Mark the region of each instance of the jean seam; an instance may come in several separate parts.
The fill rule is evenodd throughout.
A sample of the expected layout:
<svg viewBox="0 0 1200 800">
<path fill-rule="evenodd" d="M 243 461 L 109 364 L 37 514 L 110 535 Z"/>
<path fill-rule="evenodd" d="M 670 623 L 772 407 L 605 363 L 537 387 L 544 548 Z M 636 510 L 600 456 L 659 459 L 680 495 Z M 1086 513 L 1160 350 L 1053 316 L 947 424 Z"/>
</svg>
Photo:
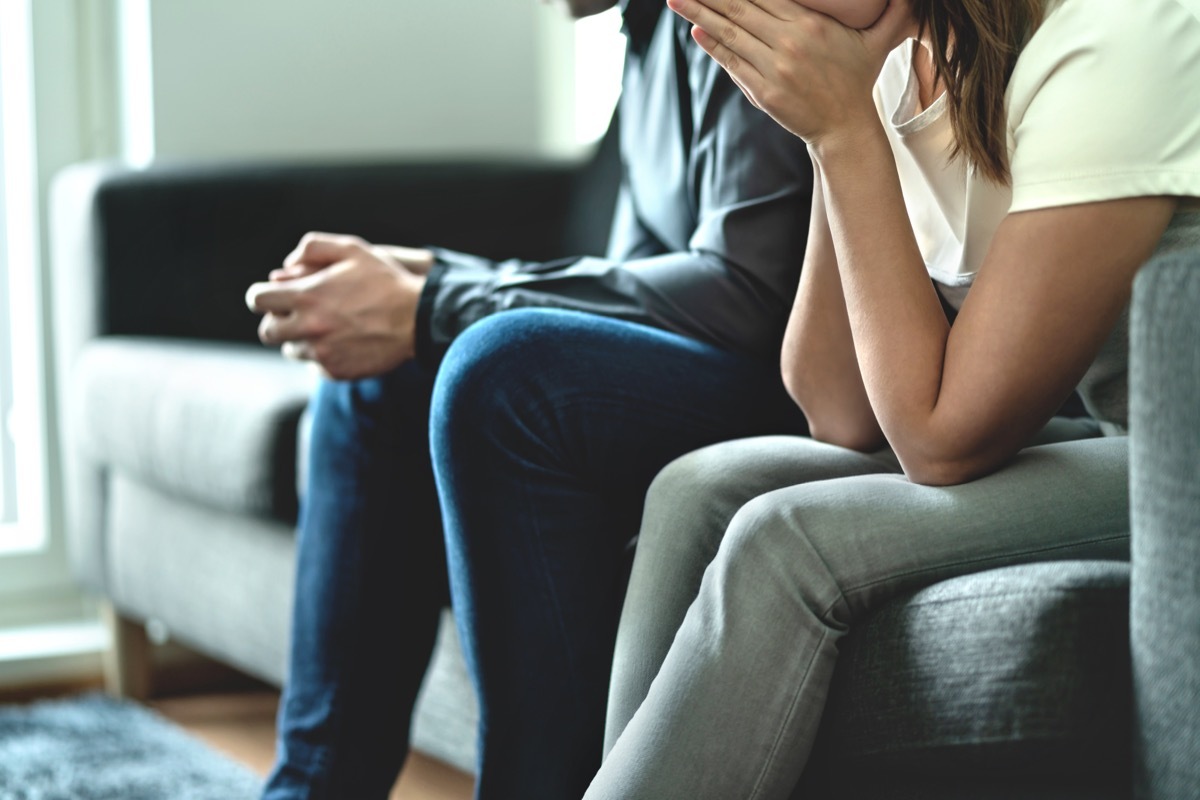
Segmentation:
<svg viewBox="0 0 1200 800">
<path fill-rule="evenodd" d="M 968 601 L 987 600 L 1001 600 L 1019 598 L 1043 598 L 1051 596 L 1069 596 L 1082 595 L 1105 596 L 1115 593 L 1125 594 L 1129 591 L 1127 586 L 1078 586 L 1074 587 L 1058 587 L 1034 588 L 990 593 L 986 592 L 955 597 L 924 600 L 906 604 L 910 608 L 920 608 L 941 606 Z"/>
<path fill-rule="evenodd" d="M 327 742 L 317 747 L 309 748 L 308 755 L 316 761 L 318 769 L 314 771 L 315 785 L 310 780 L 309 800 L 321 800 L 328 797 L 333 782 L 329 777 L 335 775 L 338 762 L 336 748 L 331 748 Z M 345 691 L 344 680 L 335 681 L 330 693 L 330 712 L 328 720 L 333 742 L 342 742 L 345 731 L 345 719 L 343 698 Z M 363 587 L 356 581 L 340 581 L 343 591 L 355 593 L 357 601 L 354 606 L 361 609 L 363 598 Z M 339 663 L 347 658 L 347 652 L 338 653 Z M 339 599 L 339 606 L 345 605 Z M 338 674 L 343 671 L 339 667 Z"/>
<path fill-rule="evenodd" d="M 578 685 L 579 678 L 575 652 L 571 647 L 560 600 L 555 590 L 554 581 L 549 579 L 551 567 L 546 554 L 545 539 L 539 514 L 529 513 L 524 516 L 532 521 L 532 542 L 539 565 L 538 576 L 541 580 L 539 590 L 552 610 L 554 623 L 560 639 L 564 645 L 572 685 Z M 517 458 L 523 466 L 556 474 L 570 472 L 564 468 L 559 470 L 532 461 L 526 457 L 515 453 L 501 442 L 495 442 L 503 451 Z M 535 404 L 530 404 L 530 408 L 542 418 L 538 422 L 543 429 L 550 428 L 554 429 L 552 415 L 546 415 L 539 409 L 535 409 Z M 524 484 L 522 499 L 526 509 L 535 510 L 538 505 L 529 496 L 528 484 Z M 552 453 L 554 448 L 548 448 Z"/>
<path fill-rule="evenodd" d="M 799 700 L 804 693 L 814 665 L 820 654 L 821 648 L 830 634 L 827 628 L 823 632 L 804 671 L 802 679 L 798 681 L 786 714 L 781 724 L 747 800 L 755 800 L 760 797 L 765 785 L 768 774 L 779 752 L 785 733 L 789 728 L 795 716 Z"/>
<path fill-rule="evenodd" d="M 1009 561 L 1015 558 L 1070 549 L 1076 547 L 1114 542 L 1129 539 L 1129 533 L 1089 539 L 1063 544 L 1012 552 L 1002 555 L 996 555 L 973 559 L 965 559 L 943 563 L 934 566 L 897 573 L 845 589 L 842 596 L 855 593 L 896 580 L 940 571 L 949 568 L 1000 561 Z M 832 610 L 832 604 L 828 610 Z"/>
</svg>

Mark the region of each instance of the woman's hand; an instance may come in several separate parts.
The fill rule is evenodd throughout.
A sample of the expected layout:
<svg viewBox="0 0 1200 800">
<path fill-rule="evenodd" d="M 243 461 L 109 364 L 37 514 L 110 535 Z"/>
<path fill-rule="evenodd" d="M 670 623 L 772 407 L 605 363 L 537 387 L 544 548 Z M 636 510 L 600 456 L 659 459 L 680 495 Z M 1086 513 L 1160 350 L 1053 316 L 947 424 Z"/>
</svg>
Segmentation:
<svg viewBox="0 0 1200 800">
<path fill-rule="evenodd" d="M 888 53 L 915 32 L 907 0 L 891 0 L 882 16 L 869 29 L 857 31 L 791 0 L 668 0 L 668 6 L 693 24 L 693 39 L 725 69 L 749 100 L 790 131 L 812 145 L 862 124 L 878 124 L 878 117 L 870 94 Z"/>
</svg>

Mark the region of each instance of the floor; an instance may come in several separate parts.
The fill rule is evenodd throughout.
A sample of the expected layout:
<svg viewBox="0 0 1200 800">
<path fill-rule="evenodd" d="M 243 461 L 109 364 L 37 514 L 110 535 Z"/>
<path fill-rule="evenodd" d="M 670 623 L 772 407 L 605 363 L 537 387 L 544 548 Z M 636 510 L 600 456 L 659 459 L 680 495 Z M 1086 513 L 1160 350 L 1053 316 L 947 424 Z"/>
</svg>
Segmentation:
<svg viewBox="0 0 1200 800">
<path fill-rule="evenodd" d="M 273 755 L 274 721 L 279 699 L 277 692 L 264 689 L 232 692 L 206 692 L 171 696 L 152 700 L 149 705 L 216 749 L 263 775 L 270 767 Z M 390 800 L 468 800 L 472 796 L 473 780 L 470 776 L 433 759 L 414 753 L 409 757 Z"/>
<path fill-rule="evenodd" d="M 272 763 L 274 748 L 275 717 L 279 700 L 278 692 L 255 681 L 240 677 L 230 680 L 224 672 L 214 681 L 205 670 L 197 686 L 190 680 L 163 692 L 146 704 L 220 752 L 265 777 Z M 413 752 L 405 765 L 389 800 L 470 800 L 473 793 L 473 777 L 436 760 Z M 101 690 L 100 680 L 16 689 L 0 687 L 0 703 L 25 703 Z"/>
</svg>

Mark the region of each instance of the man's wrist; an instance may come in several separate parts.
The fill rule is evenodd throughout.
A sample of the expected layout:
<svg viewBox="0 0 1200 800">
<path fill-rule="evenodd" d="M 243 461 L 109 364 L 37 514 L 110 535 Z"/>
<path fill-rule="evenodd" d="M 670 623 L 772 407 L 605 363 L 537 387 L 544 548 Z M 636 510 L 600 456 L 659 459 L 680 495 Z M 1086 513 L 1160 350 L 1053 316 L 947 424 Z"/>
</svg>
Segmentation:
<svg viewBox="0 0 1200 800">
<path fill-rule="evenodd" d="M 413 248 L 394 245 L 382 245 L 378 247 L 385 256 L 398 262 L 405 270 L 414 275 L 422 276 L 427 275 L 435 262 L 436 258 L 433 252 L 425 248 Z"/>
<path fill-rule="evenodd" d="M 423 278 L 423 283 L 418 297 L 416 311 L 413 317 L 415 359 L 424 366 L 432 371 L 436 366 L 438 359 L 435 352 L 432 334 L 433 320 L 437 297 L 443 276 L 448 268 L 447 263 L 435 258 L 429 270 Z"/>
<path fill-rule="evenodd" d="M 423 291 L 427 281 L 425 276 L 406 272 L 400 277 L 403 283 L 399 331 L 400 341 L 404 344 L 405 350 L 404 357 L 406 361 L 415 359 L 416 355 L 417 319 L 417 311 Z"/>
</svg>

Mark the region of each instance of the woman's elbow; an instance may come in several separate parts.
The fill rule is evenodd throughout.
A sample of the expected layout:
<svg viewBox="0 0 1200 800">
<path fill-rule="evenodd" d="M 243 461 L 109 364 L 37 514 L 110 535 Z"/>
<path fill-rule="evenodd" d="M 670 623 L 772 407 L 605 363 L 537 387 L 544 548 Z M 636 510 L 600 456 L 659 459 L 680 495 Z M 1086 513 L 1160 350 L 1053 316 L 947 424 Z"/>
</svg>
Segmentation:
<svg viewBox="0 0 1200 800">
<path fill-rule="evenodd" d="M 885 445 L 886 441 L 869 407 L 864 412 L 855 410 L 824 394 L 812 391 L 797 374 L 784 370 L 783 375 L 784 385 L 789 395 L 806 417 L 810 439 L 860 452 L 874 452 Z"/>
<path fill-rule="evenodd" d="M 955 486 L 976 480 L 997 470 L 1002 464 L 993 459 L 976 455 L 965 455 L 961 454 L 933 456 L 929 455 L 909 455 L 897 450 L 897 457 L 907 478 L 914 484 L 939 487 Z"/>
<path fill-rule="evenodd" d="M 809 416 L 809 436 L 816 441 L 863 453 L 871 453 L 877 451 L 886 445 L 886 440 L 876 426 L 853 420 L 819 420 Z"/>
<path fill-rule="evenodd" d="M 905 475 L 912 483 L 925 486 L 936 487 L 956 486 L 971 481 L 975 476 L 962 469 L 961 465 L 949 462 L 902 463 Z"/>
</svg>

